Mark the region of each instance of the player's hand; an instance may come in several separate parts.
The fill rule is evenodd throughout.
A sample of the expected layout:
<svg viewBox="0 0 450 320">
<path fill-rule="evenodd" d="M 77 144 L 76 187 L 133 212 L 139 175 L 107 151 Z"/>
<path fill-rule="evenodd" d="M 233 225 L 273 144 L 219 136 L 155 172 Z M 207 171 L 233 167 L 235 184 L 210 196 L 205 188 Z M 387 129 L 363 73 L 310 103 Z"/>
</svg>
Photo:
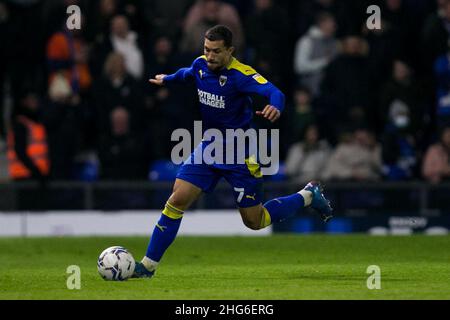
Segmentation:
<svg viewBox="0 0 450 320">
<path fill-rule="evenodd" d="M 271 105 L 266 105 L 264 109 L 261 111 L 256 111 L 256 114 L 260 116 L 262 116 L 272 122 L 274 122 L 280 118 L 281 114 L 281 113 L 278 109 Z"/>
<path fill-rule="evenodd" d="M 164 80 L 163 80 L 166 75 L 167 74 L 160 74 L 156 75 L 154 79 L 149 79 L 149 82 L 156 85 L 162 86 L 164 84 Z"/>
</svg>

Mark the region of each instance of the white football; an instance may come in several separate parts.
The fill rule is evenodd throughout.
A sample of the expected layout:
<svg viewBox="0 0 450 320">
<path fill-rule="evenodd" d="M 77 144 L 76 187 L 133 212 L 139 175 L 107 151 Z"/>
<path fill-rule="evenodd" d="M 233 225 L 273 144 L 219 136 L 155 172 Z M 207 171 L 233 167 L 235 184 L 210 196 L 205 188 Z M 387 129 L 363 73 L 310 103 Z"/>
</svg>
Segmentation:
<svg viewBox="0 0 450 320">
<path fill-rule="evenodd" d="M 132 255 L 124 247 L 118 246 L 113 246 L 104 250 L 99 256 L 97 265 L 99 273 L 103 279 L 107 280 L 122 281 L 127 279 L 131 277 L 134 271 L 135 267 L 135 261 Z"/>
</svg>

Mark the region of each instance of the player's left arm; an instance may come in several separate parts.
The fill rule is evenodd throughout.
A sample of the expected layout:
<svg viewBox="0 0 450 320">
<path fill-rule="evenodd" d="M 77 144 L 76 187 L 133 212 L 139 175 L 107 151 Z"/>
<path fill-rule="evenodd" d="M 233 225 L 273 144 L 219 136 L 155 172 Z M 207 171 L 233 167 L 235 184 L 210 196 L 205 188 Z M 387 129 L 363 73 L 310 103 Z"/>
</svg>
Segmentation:
<svg viewBox="0 0 450 320">
<path fill-rule="evenodd" d="M 272 122 L 274 122 L 279 119 L 284 108 L 285 104 L 285 95 L 274 85 L 259 74 L 256 73 L 251 75 L 246 75 L 243 80 L 239 84 L 239 91 L 246 93 L 255 93 L 261 95 L 269 99 L 269 104 L 264 107 L 262 111 L 256 111 L 257 116 L 262 116 Z"/>
</svg>

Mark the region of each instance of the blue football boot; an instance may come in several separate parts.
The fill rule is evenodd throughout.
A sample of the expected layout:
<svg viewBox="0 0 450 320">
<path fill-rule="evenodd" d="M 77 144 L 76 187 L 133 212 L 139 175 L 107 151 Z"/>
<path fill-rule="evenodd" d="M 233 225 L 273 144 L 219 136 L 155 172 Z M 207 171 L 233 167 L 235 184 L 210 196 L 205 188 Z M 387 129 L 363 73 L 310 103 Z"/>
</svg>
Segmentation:
<svg viewBox="0 0 450 320">
<path fill-rule="evenodd" d="M 330 204 L 330 201 L 326 199 L 323 193 L 323 187 L 320 182 L 316 181 L 311 181 L 305 186 L 304 190 L 310 191 L 313 195 L 312 199 L 311 208 L 315 209 L 321 215 L 321 219 L 325 222 L 329 221 L 333 217 L 332 212 L 333 210 Z"/>
<path fill-rule="evenodd" d="M 136 262 L 134 272 L 131 278 L 150 278 L 154 275 L 155 271 L 148 271 L 145 267 L 141 262 Z"/>
</svg>

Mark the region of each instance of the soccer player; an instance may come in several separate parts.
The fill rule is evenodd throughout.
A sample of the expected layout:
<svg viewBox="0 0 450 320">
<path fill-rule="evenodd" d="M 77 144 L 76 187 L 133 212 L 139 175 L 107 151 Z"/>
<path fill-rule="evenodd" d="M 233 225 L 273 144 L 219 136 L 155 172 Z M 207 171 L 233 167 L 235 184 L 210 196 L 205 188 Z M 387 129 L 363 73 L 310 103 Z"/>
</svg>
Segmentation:
<svg viewBox="0 0 450 320">
<path fill-rule="evenodd" d="M 133 277 L 138 278 L 152 277 L 164 253 L 174 240 L 178 231 L 184 213 L 201 194 L 211 192 L 223 176 L 233 187 L 238 208 L 244 223 L 248 228 L 255 230 L 261 229 L 292 216 L 303 207 L 310 206 L 317 211 L 325 222 L 332 217 L 332 209 L 328 200 L 324 197 L 322 187 L 319 182 L 311 181 L 298 193 L 274 199 L 262 204 L 262 176 L 260 167 L 257 161 L 251 161 L 251 154 L 244 164 L 209 164 L 186 160 L 179 171 L 171 194 L 154 229 L 145 257 L 136 265 Z M 159 86 L 175 82 L 185 82 L 194 80 L 197 86 L 204 129 L 215 128 L 222 131 L 229 129 L 250 129 L 253 112 L 249 95 L 255 93 L 268 98 L 270 102 L 262 111 L 256 111 L 256 115 L 263 117 L 272 122 L 279 118 L 284 107 L 284 94 L 251 67 L 241 63 L 233 57 L 232 34 L 227 27 L 219 25 L 210 29 L 205 33 L 204 48 L 204 55 L 195 59 L 190 68 L 182 68 L 172 75 L 159 74 L 148 82 Z M 191 160 L 209 144 L 204 139 L 191 155 Z"/>
</svg>

